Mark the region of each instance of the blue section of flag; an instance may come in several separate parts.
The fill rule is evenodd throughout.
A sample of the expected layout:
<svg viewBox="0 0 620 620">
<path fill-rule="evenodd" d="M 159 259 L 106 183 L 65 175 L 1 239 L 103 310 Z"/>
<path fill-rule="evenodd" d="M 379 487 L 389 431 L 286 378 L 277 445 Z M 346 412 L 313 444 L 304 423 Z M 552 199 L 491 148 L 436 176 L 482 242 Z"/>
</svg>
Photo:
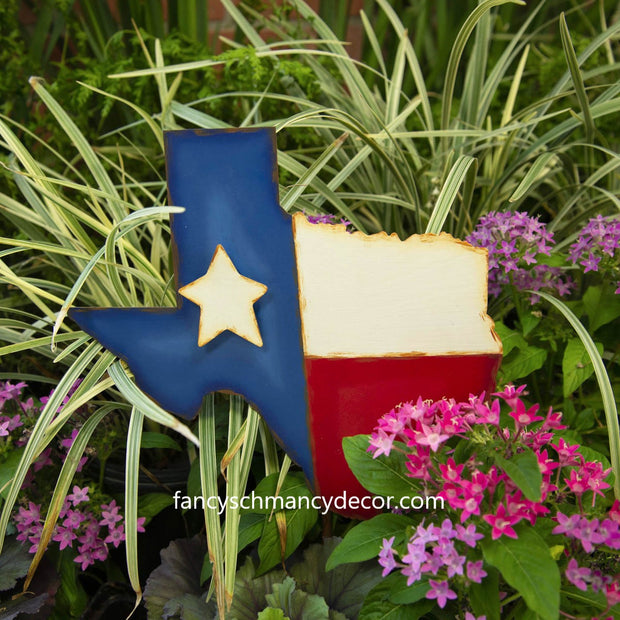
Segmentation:
<svg viewBox="0 0 620 620">
<path fill-rule="evenodd" d="M 205 275 L 218 243 L 223 246 L 241 275 L 267 285 L 268 291 L 253 304 L 264 345 L 260 348 L 227 330 L 202 347 L 198 346 L 199 306 L 179 296 L 177 309 L 73 309 L 69 314 L 81 327 L 129 364 L 138 386 L 164 408 L 186 418 L 194 417 L 205 395 L 213 391 L 228 390 L 241 394 L 257 407 L 290 456 L 313 479 L 308 424 L 308 406 L 303 356 L 297 279 L 291 218 L 278 205 L 274 131 L 267 128 L 239 131 L 182 131 L 166 133 L 166 147 L 170 204 L 186 207 L 185 213 L 173 216 L 172 227 L 177 289 Z"/>
</svg>

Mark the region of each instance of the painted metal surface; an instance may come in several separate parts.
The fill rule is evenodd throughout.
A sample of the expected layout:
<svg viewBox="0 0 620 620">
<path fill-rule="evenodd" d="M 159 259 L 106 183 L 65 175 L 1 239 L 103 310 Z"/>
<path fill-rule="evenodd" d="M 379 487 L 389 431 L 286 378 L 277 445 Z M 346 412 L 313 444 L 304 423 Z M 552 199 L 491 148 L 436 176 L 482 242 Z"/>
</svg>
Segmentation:
<svg viewBox="0 0 620 620">
<path fill-rule="evenodd" d="M 501 356 L 501 344 L 486 313 L 486 257 L 483 252 L 448 236 L 415 236 L 403 242 L 387 235 L 349 235 L 343 226 L 310 225 L 301 214 L 286 215 L 277 203 L 275 134 L 271 129 L 168 132 L 166 142 L 170 204 L 184 206 L 186 212 L 173 216 L 172 229 L 177 297 L 177 308 L 73 309 L 70 316 L 85 330 L 129 364 L 139 387 L 167 410 L 191 420 L 207 393 L 223 390 L 239 393 L 256 406 L 290 457 L 302 467 L 315 491 L 333 497 L 346 491 L 348 496 L 367 495 L 347 467 L 340 445 L 344 436 L 370 432 L 380 416 L 400 401 L 444 397 L 466 398 L 470 393 L 491 389 Z M 351 516 L 369 516 L 365 511 L 344 511 Z"/>
</svg>

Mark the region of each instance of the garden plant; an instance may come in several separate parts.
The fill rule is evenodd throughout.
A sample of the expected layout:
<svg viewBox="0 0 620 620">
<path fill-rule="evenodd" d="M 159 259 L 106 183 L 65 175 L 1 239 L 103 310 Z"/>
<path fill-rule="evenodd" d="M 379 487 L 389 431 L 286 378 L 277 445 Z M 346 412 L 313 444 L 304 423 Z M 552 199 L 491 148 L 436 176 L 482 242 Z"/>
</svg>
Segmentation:
<svg viewBox="0 0 620 620">
<path fill-rule="evenodd" d="M 618 429 L 620 282 L 619 67 L 620 7 L 614 2 L 487 0 L 465 3 L 462 15 L 449 10 L 448 2 L 367 1 L 360 16 L 365 38 L 361 60 L 352 58 L 345 43 L 347 2 L 322 3 L 318 13 L 302 0 L 288 0 L 266 10 L 260 3 L 221 0 L 237 30 L 218 55 L 209 50 L 197 25 L 204 3 L 196 2 L 194 16 L 172 11 L 167 22 L 154 3 L 136 4 L 118 18 L 136 17 L 136 29 L 119 31 L 104 3 L 84 3 L 84 35 L 79 37 L 66 3 L 50 3 L 37 27 L 70 49 L 72 32 L 83 59 L 76 63 L 65 54 L 55 66 L 56 84 L 34 76 L 13 103 L 1 101 L 0 262 L 1 299 L 0 326 L 0 605 L 10 617 L 38 611 L 54 618 L 80 617 L 98 583 L 126 581 L 141 612 L 151 617 L 310 618 L 620 618 L 620 433 Z M 364 233 L 448 233 L 489 251 L 489 311 L 504 346 L 497 391 L 457 402 L 451 400 L 396 402 L 391 412 L 379 411 L 373 434 L 346 438 L 343 447 L 350 467 L 369 493 L 402 497 L 435 495 L 444 501 L 434 509 L 386 512 L 361 523 L 310 508 L 278 511 L 241 509 L 182 511 L 181 540 L 154 542 L 157 520 L 173 513 L 173 494 L 156 472 L 157 463 L 184 461 L 188 496 L 310 496 L 304 477 L 281 450 L 256 411 L 236 395 L 207 396 L 196 421 L 185 425 L 141 393 L 126 366 L 66 317 L 71 306 L 126 307 L 175 306 L 168 217 L 183 208 L 166 203 L 163 131 L 185 128 L 212 128 L 273 126 L 277 133 L 281 207 L 325 222 L 342 220 Z M 142 528 L 161 552 L 161 565 L 144 568 Z M 117 460 L 124 464 L 122 492 L 105 487 L 105 473 Z M 139 494 L 140 471 L 155 479 L 155 490 Z M 29 60 L 54 57 L 35 45 Z"/>
</svg>

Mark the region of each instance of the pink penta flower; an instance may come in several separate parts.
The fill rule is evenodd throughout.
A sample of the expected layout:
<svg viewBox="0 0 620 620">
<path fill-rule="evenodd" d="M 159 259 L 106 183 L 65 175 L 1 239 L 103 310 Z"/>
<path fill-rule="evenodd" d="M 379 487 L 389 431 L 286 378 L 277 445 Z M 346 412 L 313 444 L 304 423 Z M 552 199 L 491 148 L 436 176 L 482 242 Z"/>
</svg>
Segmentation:
<svg viewBox="0 0 620 620">
<path fill-rule="evenodd" d="M 484 561 L 480 560 L 475 562 L 467 562 L 466 568 L 466 572 L 467 578 L 471 581 L 475 583 L 481 583 L 482 579 L 488 575 L 483 569 L 483 562 Z"/>
<path fill-rule="evenodd" d="M 422 422 L 421 427 L 421 431 L 415 432 L 415 439 L 418 444 L 423 445 L 428 445 L 433 452 L 437 452 L 439 445 L 451 437 L 447 434 L 442 433 L 438 424 L 432 426 L 428 426 Z"/>
<path fill-rule="evenodd" d="M 515 388 L 516 387 L 510 384 L 505 386 L 504 390 L 500 392 L 493 393 L 493 395 L 501 398 L 514 410 L 516 405 L 522 395 L 526 395 L 529 393 L 526 391 L 526 385 L 522 385 Z"/>
<path fill-rule="evenodd" d="M 508 515 L 506 510 L 503 504 L 500 504 L 497 509 L 495 514 L 484 515 L 483 518 L 488 524 L 492 526 L 492 539 L 494 540 L 504 535 L 516 539 L 518 537 L 512 526 L 518 522 L 519 518 L 514 516 Z"/>
<path fill-rule="evenodd" d="M 458 483 L 461 479 L 461 474 L 464 468 L 464 464 L 457 465 L 452 457 L 450 457 L 445 464 L 439 464 L 439 468 L 441 472 L 443 479 L 448 482 L 453 482 Z"/>
<path fill-rule="evenodd" d="M 74 485 L 72 494 L 67 495 L 67 499 L 72 502 L 74 507 L 83 502 L 89 501 L 89 497 L 88 495 L 89 489 L 88 485 L 81 489 L 78 485 Z"/>
<path fill-rule="evenodd" d="M 516 405 L 513 410 L 508 414 L 516 421 L 518 426 L 521 427 L 529 425 L 535 422 L 543 420 L 544 418 L 535 414 L 539 411 L 539 407 L 538 403 L 526 410 L 524 403 L 520 399 L 516 401 Z"/>
<path fill-rule="evenodd" d="M 571 470 L 569 478 L 565 480 L 570 490 L 577 495 L 581 495 L 588 490 L 588 483 L 587 478 L 582 473 L 575 470 Z"/>
<path fill-rule="evenodd" d="M 448 600 L 452 600 L 457 598 L 456 593 L 449 588 L 448 580 L 439 582 L 431 579 L 429 581 L 430 589 L 426 594 L 426 598 L 431 599 L 436 599 L 440 608 L 444 608 Z"/>
<path fill-rule="evenodd" d="M 69 529 L 73 530 L 77 529 L 80 525 L 85 519 L 85 516 L 78 510 L 69 510 L 63 522 L 63 526 Z"/>
<path fill-rule="evenodd" d="M 620 603 L 620 575 L 617 575 L 615 579 L 610 583 L 606 585 L 605 593 L 607 600 L 608 605 L 611 607 Z"/>
<path fill-rule="evenodd" d="M 620 523 L 620 500 L 616 499 L 612 505 L 612 506 L 609 511 L 609 518 L 617 523 Z"/>
<path fill-rule="evenodd" d="M 104 543 L 112 543 L 116 549 L 125 539 L 124 527 L 122 524 L 117 527 L 109 530 L 110 532 L 108 536 L 104 539 Z"/>
<path fill-rule="evenodd" d="M 578 451 L 580 446 L 578 444 L 570 445 L 562 438 L 560 438 L 557 444 L 551 444 L 551 446 L 558 454 L 560 466 L 568 466 L 577 465 L 580 461 L 581 456 Z"/>
<path fill-rule="evenodd" d="M 118 521 L 122 520 L 122 516 L 118 514 L 119 508 L 116 504 L 116 500 L 112 500 L 109 505 L 102 504 L 102 513 L 103 519 L 99 522 L 101 526 L 106 526 L 113 528 Z"/>
<path fill-rule="evenodd" d="M 377 432 L 372 433 L 370 443 L 368 450 L 369 452 L 373 452 L 373 459 L 382 454 L 389 456 L 394 439 L 394 435 L 386 433 L 383 429 L 378 429 Z"/>
<path fill-rule="evenodd" d="M 76 534 L 70 529 L 65 527 L 56 527 L 56 532 L 51 539 L 59 543 L 59 548 L 61 551 L 67 547 L 67 546 L 72 547 L 73 540 L 77 538 Z"/>
</svg>

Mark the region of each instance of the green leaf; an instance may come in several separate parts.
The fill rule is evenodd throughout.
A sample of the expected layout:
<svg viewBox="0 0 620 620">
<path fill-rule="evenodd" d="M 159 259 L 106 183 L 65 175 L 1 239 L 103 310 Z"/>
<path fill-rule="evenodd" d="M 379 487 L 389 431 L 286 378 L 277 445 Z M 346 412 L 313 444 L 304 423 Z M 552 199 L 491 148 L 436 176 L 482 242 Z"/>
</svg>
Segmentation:
<svg viewBox="0 0 620 620">
<path fill-rule="evenodd" d="M 528 500 L 538 502 L 541 500 L 541 494 L 542 474 L 535 453 L 529 448 L 525 447 L 523 452 L 515 453 L 509 460 L 505 459 L 499 454 L 495 455 L 496 464 L 504 471 L 519 488 Z"/>
<path fill-rule="evenodd" d="M 515 348 L 527 348 L 527 342 L 519 331 L 512 330 L 500 321 L 495 321 L 495 330 L 502 343 L 504 358 Z"/>
<path fill-rule="evenodd" d="M 0 497 L 6 498 L 8 494 L 10 485 L 9 484 L 18 468 L 24 448 L 14 448 L 8 455 L 5 461 L 0 464 Z"/>
<path fill-rule="evenodd" d="M 520 348 L 509 357 L 503 359 L 500 371 L 505 382 L 509 382 L 526 376 L 542 367 L 547 357 L 547 350 L 532 346 L 528 346 L 525 348 Z"/>
<path fill-rule="evenodd" d="M 304 591 L 321 596 L 326 602 L 332 611 L 340 612 L 348 618 L 355 618 L 359 613 L 363 600 L 373 587 L 382 580 L 380 566 L 374 561 L 341 565 L 326 573 L 326 562 L 340 541 L 339 537 L 324 540 L 323 544 L 312 545 L 303 552 L 303 561 L 297 563 L 290 568 L 290 573 Z"/>
<path fill-rule="evenodd" d="M 393 600 L 407 595 L 409 588 L 406 584 L 406 579 L 401 573 L 392 573 L 373 588 L 366 597 L 357 620 L 417 620 L 435 606 L 435 601 L 422 598 L 411 604 L 399 602 Z M 420 597 L 424 597 L 429 585 L 425 583 L 425 590 Z M 417 596 L 420 592 L 414 583 L 413 587 Z"/>
<path fill-rule="evenodd" d="M 256 620 L 290 620 L 284 613 L 281 609 L 276 609 L 269 607 L 259 613 Z"/>
<path fill-rule="evenodd" d="M 281 583 L 285 577 L 285 573 L 281 570 L 271 571 L 261 576 L 256 576 L 256 571 L 252 560 L 248 557 L 242 567 L 237 571 L 233 599 L 229 612 L 229 617 L 238 620 L 255 620 L 267 604 L 264 596 L 271 592 L 275 583 Z"/>
<path fill-rule="evenodd" d="M 162 433 L 146 431 L 142 433 L 141 446 L 142 449 L 149 448 L 153 448 L 170 449 L 178 451 L 182 450 L 179 444 L 171 437 Z"/>
<path fill-rule="evenodd" d="M 180 618 L 183 620 L 203 620 L 206 618 L 216 618 L 215 605 L 213 600 L 206 603 L 202 595 L 191 594 L 187 593 L 169 600 L 164 606 L 162 618 Z"/>
<path fill-rule="evenodd" d="M 499 578 L 499 572 L 494 568 L 490 566 L 486 566 L 487 577 L 484 578 L 481 583 L 472 583 L 469 588 L 469 599 L 475 616 L 486 616 L 486 620 L 500 620 Z"/>
<path fill-rule="evenodd" d="M 15 586 L 18 580 L 22 578 L 27 574 L 31 559 L 26 546 L 12 538 L 7 540 L 5 547 L 0 557 L 0 591 L 4 591 L 9 590 Z"/>
<path fill-rule="evenodd" d="M 264 527 L 265 519 L 264 515 L 252 513 L 241 514 L 239 525 L 239 529 L 238 550 L 240 551 L 260 537 Z"/>
<path fill-rule="evenodd" d="M 321 596 L 309 593 L 296 589 L 296 585 L 295 580 L 290 577 L 286 577 L 282 583 L 273 585 L 272 593 L 266 595 L 265 597 L 270 607 L 282 610 L 290 620 L 328 620 L 329 616 L 329 609 L 327 604 Z"/>
<path fill-rule="evenodd" d="M 377 556 L 381 548 L 383 539 L 395 538 L 395 544 L 399 544 L 404 540 L 406 527 L 414 523 L 408 516 L 388 513 L 378 515 L 367 521 L 363 521 L 350 530 L 328 559 L 326 567 L 328 571 L 343 563 L 359 562 L 367 560 Z"/>
<path fill-rule="evenodd" d="M 562 362 L 563 380 L 563 394 L 565 398 L 569 396 L 594 373 L 594 366 L 590 357 L 580 338 L 574 338 L 568 341 L 564 354 Z M 597 350 L 601 356 L 605 347 L 600 343 L 595 343 Z"/>
<path fill-rule="evenodd" d="M 483 542 L 482 545 L 485 561 L 499 569 L 504 579 L 519 592 L 530 609 L 540 615 L 543 620 L 557 620 L 559 612 L 560 571 L 543 539 L 529 525 L 522 525 L 516 528 L 518 539 L 513 539 L 503 536 L 496 540 Z"/>
<path fill-rule="evenodd" d="M 286 542 L 283 555 L 285 560 L 296 549 L 316 522 L 318 517 L 318 511 L 311 507 L 306 507 L 298 502 L 298 498 L 303 497 L 312 498 L 302 473 L 296 472 L 288 474 L 280 490 L 281 503 L 274 504 L 270 499 L 275 496 L 278 479 L 278 474 L 273 474 L 262 480 L 254 491 L 254 497 L 267 498 L 269 501 L 261 507 L 253 508 L 249 512 L 265 515 L 264 527 L 258 546 L 258 551 L 260 563 L 256 573 L 261 574 L 280 563 L 282 559 L 280 535 L 275 516 L 271 513 L 283 506 L 298 506 L 298 508 L 283 510 L 286 521 Z"/>
<path fill-rule="evenodd" d="M 392 496 L 398 499 L 415 495 L 417 490 L 414 486 L 411 478 L 407 475 L 406 460 L 404 455 L 394 450 L 388 457 L 382 455 L 374 459 L 367 450 L 369 443 L 368 435 L 358 435 L 353 437 L 345 437 L 342 442 L 345 457 L 349 466 L 356 477 L 364 487 L 371 492 L 383 496 Z"/>
<path fill-rule="evenodd" d="M 612 287 L 589 286 L 582 299 L 589 322 L 590 331 L 593 332 L 603 325 L 607 324 L 620 316 L 620 296 L 614 294 Z"/>
<path fill-rule="evenodd" d="M 200 578 L 206 547 L 204 537 L 195 536 L 191 539 L 180 539 L 172 541 L 169 546 L 161 551 L 161 563 L 148 577 L 144 591 L 144 599 L 148 612 L 149 618 L 164 618 L 164 608 L 171 601 L 180 599 L 186 595 L 200 597 L 202 593 L 201 588 Z"/>
<path fill-rule="evenodd" d="M 166 508 L 174 503 L 173 495 L 166 493 L 149 493 L 139 496 L 138 513 L 139 517 L 145 517 L 149 520 Z"/>
<path fill-rule="evenodd" d="M 526 311 L 519 314 L 519 319 L 523 332 L 523 336 L 527 336 L 537 327 L 540 322 L 542 317 L 537 313 L 530 311 Z"/>
</svg>

